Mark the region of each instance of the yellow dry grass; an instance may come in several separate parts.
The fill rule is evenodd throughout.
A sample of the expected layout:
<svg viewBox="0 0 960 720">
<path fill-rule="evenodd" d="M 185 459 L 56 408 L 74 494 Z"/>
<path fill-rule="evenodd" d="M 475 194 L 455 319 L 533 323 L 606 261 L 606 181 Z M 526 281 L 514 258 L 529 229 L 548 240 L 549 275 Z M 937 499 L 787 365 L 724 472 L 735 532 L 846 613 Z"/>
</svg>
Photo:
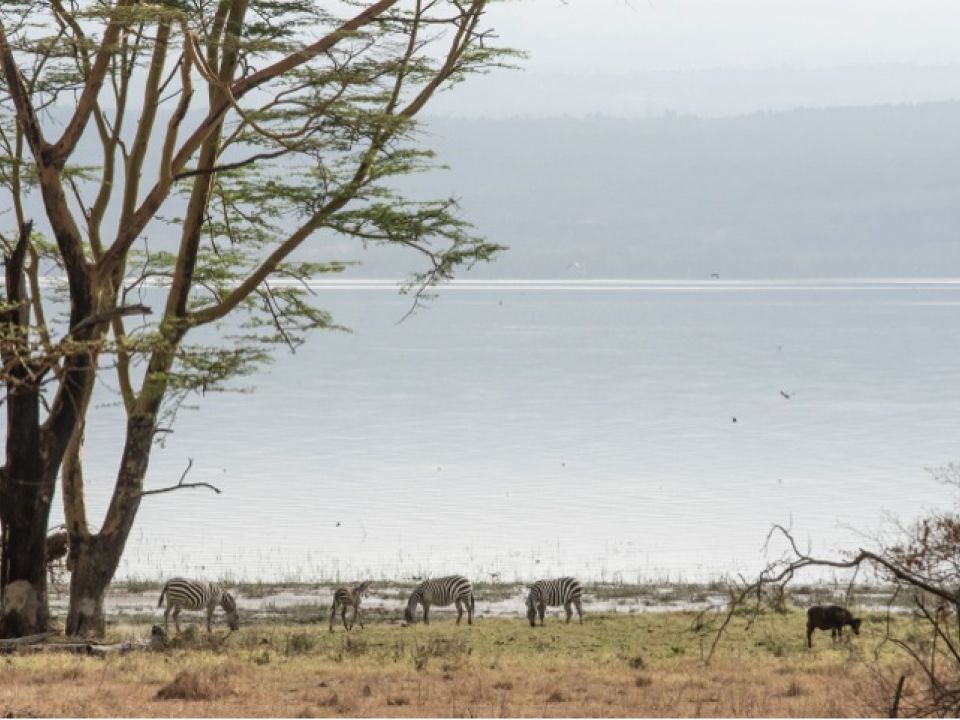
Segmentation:
<svg viewBox="0 0 960 720">
<path fill-rule="evenodd" d="M 430 627 L 368 626 L 364 631 L 330 633 L 318 626 L 249 626 L 214 648 L 200 640 L 166 652 L 138 652 L 99 659 L 51 653 L 1 657 L 0 714 L 52 716 L 494 716 L 806 716 L 829 717 L 881 715 L 884 703 L 875 680 L 880 673 L 895 672 L 904 661 L 881 642 L 883 629 L 880 619 L 866 621 L 861 637 L 833 645 L 828 635 L 818 634 L 813 651 L 805 649 L 801 613 L 766 616 L 747 631 L 739 618 L 710 666 L 701 661 L 701 641 L 710 642 L 707 628 L 698 627 L 691 613 L 591 616 L 584 625 L 564 625 L 552 618 L 544 628 L 531 629 L 519 619 L 481 619 L 471 628 L 440 618 Z M 113 631 L 126 637 L 147 634 L 148 628 L 127 626 Z"/>
</svg>

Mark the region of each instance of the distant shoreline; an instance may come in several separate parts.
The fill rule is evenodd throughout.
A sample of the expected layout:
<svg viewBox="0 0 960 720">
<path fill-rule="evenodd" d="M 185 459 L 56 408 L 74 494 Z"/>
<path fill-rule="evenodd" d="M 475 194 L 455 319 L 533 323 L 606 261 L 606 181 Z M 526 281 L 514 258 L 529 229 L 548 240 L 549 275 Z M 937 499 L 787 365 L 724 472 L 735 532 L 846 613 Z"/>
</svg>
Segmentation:
<svg viewBox="0 0 960 720">
<path fill-rule="evenodd" d="M 620 290 L 656 291 L 688 290 L 703 291 L 825 290 L 908 290 L 913 288 L 954 290 L 960 287 L 960 278 L 799 278 L 765 279 L 641 279 L 601 277 L 597 278 L 469 279 L 455 279 L 431 288 L 429 292 L 441 292 L 447 290 L 586 290 L 597 291 Z M 309 280 L 306 284 L 313 289 L 377 290 L 395 290 L 404 283 L 404 279 L 368 278 Z"/>
</svg>

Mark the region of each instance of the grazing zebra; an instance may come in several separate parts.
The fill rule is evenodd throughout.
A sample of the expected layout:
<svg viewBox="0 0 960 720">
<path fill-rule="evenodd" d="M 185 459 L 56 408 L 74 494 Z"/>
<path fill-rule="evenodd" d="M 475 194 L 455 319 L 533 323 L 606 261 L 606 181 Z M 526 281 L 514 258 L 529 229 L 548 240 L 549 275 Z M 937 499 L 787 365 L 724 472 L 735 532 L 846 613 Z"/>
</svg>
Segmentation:
<svg viewBox="0 0 960 720">
<path fill-rule="evenodd" d="M 371 581 L 365 581 L 351 589 L 341 587 L 335 591 L 331 610 L 329 630 L 333 632 L 333 627 L 336 614 L 338 607 L 342 608 L 341 616 L 345 629 L 350 630 L 355 622 L 359 619 L 361 600 L 366 594 L 371 584 Z M 353 607 L 354 611 L 349 626 L 346 620 L 346 615 L 348 607 Z M 362 618 L 360 620 L 360 627 L 363 628 Z"/>
<path fill-rule="evenodd" d="M 164 630 L 167 630 L 169 617 L 172 612 L 177 632 L 181 632 L 178 617 L 181 609 L 194 610 L 206 609 L 207 617 L 207 631 L 211 632 L 212 618 L 217 605 L 222 606 L 226 614 L 226 620 L 230 630 L 239 630 L 239 617 L 235 600 L 220 584 L 179 578 L 173 578 L 166 583 L 161 592 L 157 608 L 161 607 L 166 596 L 166 608 L 164 614 Z"/>
<path fill-rule="evenodd" d="M 465 605 L 468 615 L 468 624 L 472 625 L 475 602 L 471 583 L 464 577 L 456 575 L 434 579 L 428 579 L 419 584 L 410 595 L 404 615 L 405 623 L 410 624 L 415 623 L 415 612 L 418 604 L 423 605 L 423 618 L 425 624 L 429 624 L 429 613 L 431 605 L 444 606 L 455 603 L 458 611 L 457 624 L 461 621 Z"/>
<path fill-rule="evenodd" d="M 539 613 L 541 627 L 543 625 L 546 607 L 563 605 L 566 612 L 566 622 L 569 623 L 572 617 L 571 604 L 576 607 L 580 623 L 583 624 L 581 599 L 583 591 L 581 585 L 576 579 L 569 577 L 562 577 L 551 580 L 541 580 L 534 583 L 526 600 L 527 614 L 531 627 L 535 626 L 536 617 Z"/>
</svg>

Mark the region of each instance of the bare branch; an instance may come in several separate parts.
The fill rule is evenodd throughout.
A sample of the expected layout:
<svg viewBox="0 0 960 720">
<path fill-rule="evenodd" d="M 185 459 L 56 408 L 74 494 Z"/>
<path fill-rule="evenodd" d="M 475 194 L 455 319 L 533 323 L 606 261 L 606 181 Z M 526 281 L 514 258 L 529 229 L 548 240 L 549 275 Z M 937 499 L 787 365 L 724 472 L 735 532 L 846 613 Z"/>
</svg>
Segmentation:
<svg viewBox="0 0 960 720">
<path fill-rule="evenodd" d="M 221 490 L 212 484 L 204 482 L 196 482 L 186 483 L 185 480 L 193 465 L 193 459 L 189 457 L 187 466 L 182 474 L 179 481 L 176 485 L 164 488 L 142 491 L 137 494 L 140 497 L 170 492 L 183 489 L 203 487 L 212 490 L 217 494 L 221 494 Z"/>
<path fill-rule="evenodd" d="M 133 315 L 147 315 L 153 313 L 151 308 L 141 304 L 136 305 L 122 306 L 103 312 L 92 315 L 85 318 L 71 328 L 69 334 L 74 334 L 86 328 L 108 322 L 115 318 Z"/>
</svg>

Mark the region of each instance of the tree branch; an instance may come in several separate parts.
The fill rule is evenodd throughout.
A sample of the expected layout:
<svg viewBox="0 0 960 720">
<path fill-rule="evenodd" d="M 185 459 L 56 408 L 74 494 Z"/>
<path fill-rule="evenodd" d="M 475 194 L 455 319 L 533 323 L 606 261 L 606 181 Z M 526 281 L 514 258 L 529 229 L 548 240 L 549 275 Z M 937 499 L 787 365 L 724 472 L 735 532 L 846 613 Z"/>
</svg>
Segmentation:
<svg viewBox="0 0 960 720">
<path fill-rule="evenodd" d="M 103 37 L 100 47 L 84 83 L 84 88 L 77 103 L 77 108 L 67 125 L 61 138 L 49 147 L 47 162 L 56 167 L 62 168 L 84 133 L 87 123 L 97 104 L 97 98 L 107 73 L 121 29 L 121 24 L 117 17 L 118 12 L 112 17 Z M 132 0 L 120 0 L 114 10 L 122 13 L 122 9 L 131 4 Z"/>
<path fill-rule="evenodd" d="M 97 264 L 98 268 L 110 267 L 120 262 L 147 224 L 153 217 L 172 188 L 173 178 L 222 122 L 226 114 L 236 101 L 248 92 L 328 51 L 345 38 L 352 36 L 361 28 L 375 21 L 399 0 L 380 0 L 313 44 L 229 86 L 230 97 L 221 101 L 211 108 L 204 120 L 184 143 L 169 164 L 170 178 L 162 177 L 147 194 L 140 206 L 122 229 L 115 241 Z"/>
<path fill-rule="evenodd" d="M 193 465 L 193 459 L 189 457 L 187 466 L 182 474 L 179 481 L 176 485 L 164 488 L 142 491 L 138 493 L 138 497 L 165 493 L 183 489 L 204 487 L 213 491 L 217 494 L 221 494 L 221 490 L 212 484 L 204 482 L 198 482 L 186 483 L 185 480 Z"/>
<path fill-rule="evenodd" d="M 72 335 L 84 329 L 110 321 L 115 318 L 133 315 L 149 315 L 152 311 L 151 307 L 140 304 L 135 305 L 123 306 L 92 315 L 85 318 L 71 328 L 68 335 Z"/>
</svg>

